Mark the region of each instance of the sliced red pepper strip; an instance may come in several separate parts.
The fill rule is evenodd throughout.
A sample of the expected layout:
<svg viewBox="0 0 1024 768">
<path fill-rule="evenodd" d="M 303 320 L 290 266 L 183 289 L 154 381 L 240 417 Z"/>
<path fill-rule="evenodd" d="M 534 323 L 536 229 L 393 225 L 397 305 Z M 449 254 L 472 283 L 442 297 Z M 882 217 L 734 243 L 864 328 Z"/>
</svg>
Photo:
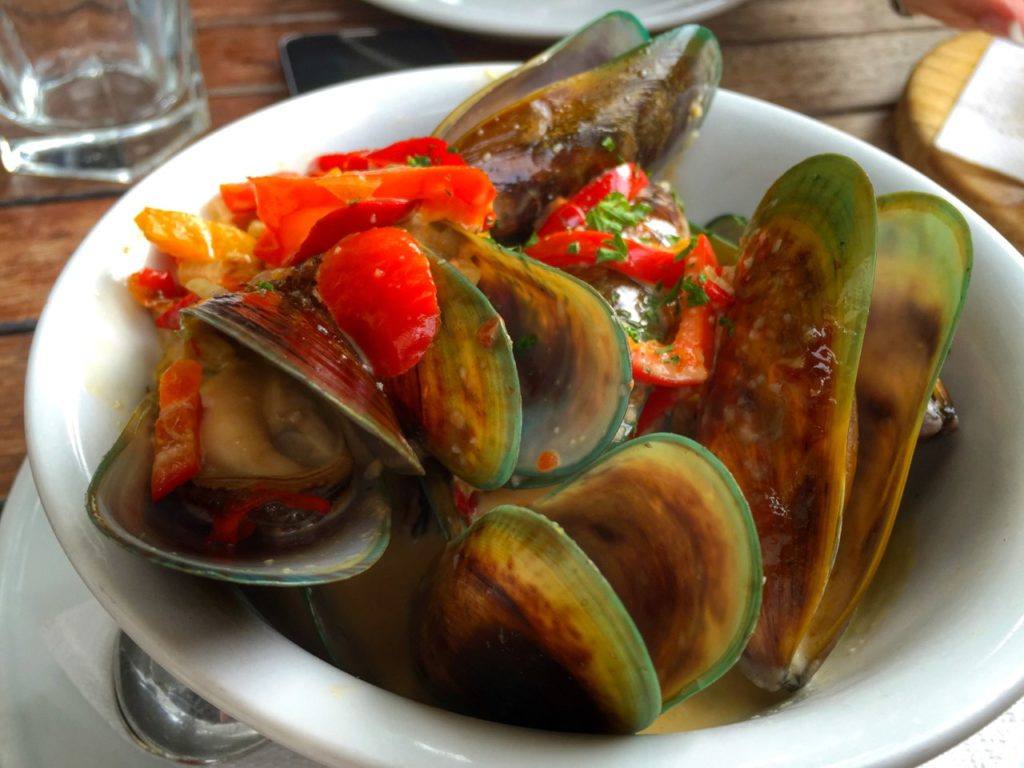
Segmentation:
<svg viewBox="0 0 1024 768">
<path fill-rule="evenodd" d="M 158 397 L 159 411 L 154 427 L 154 455 L 151 473 L 151 493 L 153 501 L 158 501 L 179 486 L 193 478 L 201 468 L 200 425 L 202 408 L 200 394 L 202 379 L 202 366 L 196 361 L 184 359 L 173 363 L 161 374 L 158 385 Z"/>
<path fill-rule="evenodd" d="M 187 293 L 186 289 L 177 283 L 173 275 L 168 270 L 159 270 L 146 267 L 130 275 L 127 280 L 128 288 L 137 301 L 144 306 L 148 306 L 147 301 L 154 299 L 172 299 L 182 296 Z"/>
<path fill-rule="evenodd" d="M 643 435 L 655 424 L 662 420 L 675 404 L 679 388 L 659 387 L 655 386 L 650 393 L 636 422 L 635 434 Z"/>
<path fill-rule="evenodd" d="M 312 255 L 326 251 L 348 235 L 376 227 L 390 226 L 407 217 L 417 205 L 413 201 L 382 199 L 374 199 L 353 203 L 343 208 L 335 210 L 318 219 L 299 248 L 295 260 L 300 261 Z"/>
<path fill-rule="evenodd" d="M 449 150 L 447 143 L 440 139 L 432 137 L 423 137 L 404 140 L 376 150 L 360 150 L 351 152 L 326 154 L 315 158 L 310 167 L 310 174 L 322 174 L 334 169 L 345 171 L 353 171 L 366 170 L 394 165 L 406 165 L 421 159 L 431 166 L 452 165 L 458 166 L 466 164 L 461 156 Z"/>
<path fill-rule="evenodd" d="M 249 181 L 234 183 L 225 183 L 220 185 L 220 195 L 226 207 L 233 213 L 249 213 L 256 210 L 256 200 L 254 191 Z"/>
<path fill-rule="evenodd" d="M 320 219 L 355 202 L 377 198 L 418 204 L 421 212 L 427 219 L 447 219 L 474 229 L 481 229 L 490 220 L 495 191 L 486 175 L 478 169 L 469 167 L 394 167 L 386 169 L 337 174 L 315 178 L 258 177 L 251 180 L 256 194 L 257 214 L 267 229 L 256 248 L 255 255 L 272 265 L 293 264 L 306 239 Z"/>
<path fill-rule="evenodd" d="M 160 328 L 175 330 L 179 330 L 181 327 L 180 314 L 181 310 L 198 302 L 199 298 L 197 295 L 189 293 L 177 300 L 164 312 L 155 319 L 155 325 Z"/>
<path fill-rule="evenodd" d="M 603 232 L 585 230 L 557 232 L 546 237 L 526 249 L 528 255 L 550 265 L 560 267 L 597 264 L 615 270 L 641 282 L 673 286 L 685 272 L 685 260 L 679 258 L 679 252 L 632 241 L 626 240 L 628 256 L 625 260 L 599 260 L 599 250 L 612 247 L 613 235 Z"/>
<path fill-rule="evenodd" d="M 226 544 L 235 544 L 252 534 L 255 528 L 246 518 L 255 510 L 273 502 L 277 502 L 289 508 L 315 512 L 324 516 L 330 511 L 330 503 L 326 499 L 313 495 L 279 491 L 255 491 L 250 494 L 232 502 L 214 515 L 212 529 L 209 537 L 210 541 Z"/>
<path fill-rule="evenodd" d="M 367 357 L 376 374 L 383 377 L 396 376 L 412 368 L 426 352 L 438 329 L 440 317 L 436 288 L 430 270 L 430 264 L 417 243 L 406 231 L 392 227 L 382 227 L 351 235 L 340 242 L 324 256 L 317 275 L 317 287 L 324 302 L 338 326 L 353 339 Z"/>
<path fill-rule="evenodd" d="M 578 192 L 553 210 L 537 230 L 538 237 L 543 237 L 556 232 L 583 228 L 585 224 L 586 214 L 610 193 L 617 192 L 632 200 L 645 188 L 649 185 L 649 179 L 643 170 L 633 162 L 621 164 L 606 171 L 587 184 Z"/>
<path fill-rule="evenodd" d="M 478 510 L 480 492 L 457 477 L 452 477 L 452 495 L 455 508 L 466 524 L 471 524 Z"/>
<path fill-rule="evenodd" d="M 628 339 L 635 380 L 667 387 L 677 387 L 701 384 L 707 379 L 713 350 L 715 331 L 715 315 L 709 304 L 701 307 L 688 307 L 682 310 L 678 329 L 675 337 L 669 345 L 654 340 L 639 342 Z"/>
<path fill-rule="evenodd" d="M 713 357 L 717 314 L 714 306 L 710 301 L 699 306 L 686 306 L 685 298 L 681 297 L 680 321 L 675 336 L 669 345 L 653 340 L 638 342 L 629 339 L 634 378 L 639 381 L 670 387 L 702 384 L 707 378 Z M 717 261 L 709 241 L 702 235 L 683 261 L 685 267 L 684 276 L 696 281 L 717 269 Z"/>
</svg>

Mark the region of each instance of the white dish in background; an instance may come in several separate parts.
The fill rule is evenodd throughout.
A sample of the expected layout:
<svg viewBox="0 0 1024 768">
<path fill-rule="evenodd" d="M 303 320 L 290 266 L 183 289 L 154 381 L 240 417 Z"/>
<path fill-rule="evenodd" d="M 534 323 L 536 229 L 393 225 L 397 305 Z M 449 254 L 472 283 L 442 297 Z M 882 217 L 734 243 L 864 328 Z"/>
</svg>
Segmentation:
<svg viewBox="0 0 1024 768">
<path fill-rule="evenodd" d="M 635 15 L 650 30 L 659 30 L 713 16 L 741 4 L 747 0 L 639 0 L 626 4 L 618 0 L 590 0 L 585 6 L 576 0 L 552 0 L 512 3 L 507 0 L 367 0 L 373 4 L 390 11 L 428 23 L 469 32 L 527 39 L 559 38 L 577 31 L 583 22 L 616 10 L 625 10 Z"/>
<path fill-rule="evenodd" d="M 472 65 L 413 71 L 340 85 L 268 108 L 210 135 L 159 169 L 120 199 L 80 245 L 54 288 L 35 335 L 27 384 L 28 441 L 33 471 L 50 521 L 76 569 L 106 609 L 160 663 L 212 702 L 286 746 L 330 766 L 425 766 L 486 765 L 490 768 L 608 768 L 692 765 L 764 766 L 909 766 L 937 754 L 994 718 L 1024 691 L 1024 386 L 1024 263 L 1003 237 L 961 205 L 973 229 L 976 253 L 972 290 L 944 377 L 960 406 L 962 430 L 920 455 L 902 513 L 914 543 L 901 580 L 891 583 L 867 638 L 838 649 L 809 688 L 780 711 L 749 721 L 685 734 L 616 738 L 530 732 L 454 715 L 397 697 L 323 663 L 271 630 L 225 586 L 160 568 L 118 548 L 92 527 L 82 505 L 88 480 L 148 384 L 157 350 L 151 322 L 118 282 L 145 261 L 150 249 L 131 220 L 143 206 L 196 210 L 226 181 L 286 168 L 299 168 L 322 151 L 369 146 L 428 132 L 446 112 L 504 66 Z M 935 184 L 885 153 L 823 124 L 750 98 L 721 91 L 698 141 L 670 175 L 697 222 L 726 211 L 750 212 L 778 174 L 809 155 L 827 151 L 847 153 L 865 167 L 880 193 L 910 188 L 944 194 Z"/>
</svg>

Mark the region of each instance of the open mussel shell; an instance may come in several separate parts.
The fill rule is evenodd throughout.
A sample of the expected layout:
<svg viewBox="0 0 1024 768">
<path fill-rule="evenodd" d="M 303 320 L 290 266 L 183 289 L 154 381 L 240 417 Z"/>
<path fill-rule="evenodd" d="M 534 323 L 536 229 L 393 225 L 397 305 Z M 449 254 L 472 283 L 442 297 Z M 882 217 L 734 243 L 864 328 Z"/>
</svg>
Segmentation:
<svg viewBox="0 0 1024 768">
<path fill-rule="evenodd" d="M 413 226 L 413 235 L 433 252 L 445 258 L 472 280 L 500 315 L 512 340 L 521 393 L 523 418 L 521 440 L 513 483 L 524 485 L 552 484 L 572 474 L 601 454 L 613 440 L 622 421 L 630 392 L 632 375 L 625 337 L 607 304 L 593 288 L 559 270 L 502 248 L 493 242 L 449 223 Z"/>
<path fill-rule="evenodd" d="M 760 605 L 762 570 L 758 538 L 746 503 L 735 482 L 719 461 L 697 443 L 674 434 L 651 434 L 615 448 L 584 473 L 530 506 L 559 525 L 590 559 L 609 582 L 640 631 L 658 675 L 665 709 L 713 683 L 737 661 L 756 623 Z"/>
<path fill-rule="evenodd" d="M 519 381 L 510 338 L 499 315 L 481 292 L 453 266 L 433 254 L 429 254 L 441 315 L 440 329 L 420 362 L 408 372 L 388 382 L 388 391 L 400 404 L 406 418 L 422 436 L 425 447 L 453 473 L 475 487 L 485 489 L 500 487 L 509 480 L 518 459 L 522 422 L 522 406 Z"/>
<path fill-rule="evenodd" d="M 262 544 L 226 552 L 205 547 L 209 521 L 189 519 L 183 508 L 169 509 L 178 502 L 172 495 L 156 506 L 151 499 L 150 480 L 153 453 L 152 435 L 157 406 L 149 397 L 137 409 L 119 439 L 100 464 L 90 484 L 86 498 L 89 515 L 100 530 L 121 545 L 161 565 L 197 575 L 244 584 L 277 585 L 304 585 L 345 579 L 370 567 L 381 556 L 388 542 L 390 515 L 380 479 L 362 474 L 333 497 L 330 512 L 312 522 L 287 519 L 258 527 Z"/>
<path fill-rule="evenodd" d="M 655 434 L 618 446 L 573 480 L 539 498 L 523 499 L 529 508 L 505 503 L 484 512 L 448 546 L 428 580 L 414 646 L 430 689 L 446 704 L 466 713 L 516 724 L 555 729 L 629 733 L 647 726 L 658 713 L 712 683 L 736 662 L 757 621 L 762 577 L 758 538 L 745 501 L 723 465 L 695 442 L 675 435 Z"/>
<path fill-rule="evenodd" d="M 526 239 L 547 206 L 556 198 L 571 195 L 602 171 L 624 161 L 634 161 L 653 171 L 694 133 L 708 109 L 722 71 L 721 51 L 711 31 L 693 24 L 672 30 L 602 65 L 547 85 L 501 108 L 459 136 L 450 135 L 450 141 L 469 163 L 486 171 L 499 193 L 494 205 L 497 219 L 492 234 L 504 243 Z"/>
<path fill-rule="evenodd" d="M 414 643 L 418 661 L 433 691 L 448 706 L 463 713 L 512 724 L 567 731 L 631 733 L 643 728 L 655 718 L 662 707 L 658 679 L 640 633 L 610 586 L 587 556 L 557 525 L 541 515 L 521 507 L 501 506 L 486 514 L 449 546 L 427 581 Z"/>
<path fill-rule="evenodd" d="M 259 355 L 277 368 L 297 378 L 330 402 L 366 435 L 374 452 L 388 468 L 407 474 L 422 474 L 422 467 L 415 452 L 404 436 L 389 401 L 353 348 L 315 309 L 300 306 L 276 292 L 220 294 L 185 310 L 182 315 L 196 319 Z"/>
<path fill-rule="evenodd" d="M 451 141 L 465 134 L 468 130 L 505 107 L 552 83 L 594 68 L 650 40 L 649 32 L 634 15 L 621 11 L 612 11 L 563 39 L 520 66 L 476 92 L 449 114 L 435 130 L 434 135 L 446 140 Z"/>
<path fill-rule="evenodd" d="M 791 670 L 793 685 L 805 683 L 833 648 L 877 570 L 896 517 L 927 402 L 947 354 L 966 295 L 972 263 L 972 247 L 969 227 L 959 212 L 946 201 L 931 195 L 910 192 L 884 196 L 878 200 L 879 218 L 877 264 L 869 318 L 856 383 L 859 450 L 852 490 L 843 513 L 842 534 L 827 588 Z"/>
<path fill-rule="evenodd" d="M 786 685 L 793 658 L 823 595 L 836 548 L 856 438 L 851 426 L 856 376 L 871 297 L 875 261 L 876 203 L 869 179 L 855 162 L 839 155 L 821 155 L 806 160 L 785 173 L 765 195 L 744 235 L 735 281 L 735 303 L 726 311 L 733 332 L 722 335 L 700 415 L 698 437 L 732 472 L 749 503 L 760 535 L 766 577 L 760 622 L 746 650 L 742 667 L 757 685 L 773 690 Z"/>
</svg>

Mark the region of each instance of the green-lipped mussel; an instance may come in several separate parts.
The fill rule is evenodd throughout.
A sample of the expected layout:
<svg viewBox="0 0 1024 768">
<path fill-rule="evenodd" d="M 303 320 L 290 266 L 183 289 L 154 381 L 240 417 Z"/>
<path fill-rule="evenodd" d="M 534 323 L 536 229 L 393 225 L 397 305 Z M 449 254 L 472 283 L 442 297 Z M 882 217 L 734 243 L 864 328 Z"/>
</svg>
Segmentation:
<svg viewBox="0 0 1024 768">
<path fill-rule="evenodd" d="M 575 478 L 536 500 L 529 508 L 504 504 L 482 515 L 449 545 L 429 576 L 421 605 L 414 646 L 420 667 L 436 695 L 455 709 L 515 724 L 572 730 L 629 733 L 647 726 L 660 711 L 713 682 L 736 661 L 755 622 L 760 598 L 761 571 L 757 539 L 744 499 L 721 464 L 696 443 L 674 435 L 650 435 L 615 448 Z"/>
<path fill-rule="evenodd" d="M 603 170 L 628 160 L 654 170 L 677 151 L 702 123 L 721 75 L 721 52 L 713 33 L 700 26 L 685 26 L 666 32 L 590 70 L 564 75 L 557 54 L 535 66 L 535 70 L 556 72 L 562 79 L 542 78 L 534 82 L 549 82 L 526 96 L 511 88 L 508 94 L 517 101 L 505 102 L 498 98 L 486 99 L 493 111 L 471 127 L 462 116 L 451 126 L 442 122 L 442 135 L 472 164 L 484 169 L 498 190 L 494 236 L 503 242 L 526 240 L 545 208 L 558 197 L 569 196 Z M 465 131 L 457 136 L 454 127 Z"/>
<path fill-rule="evenodd" d="M 848 160 L 823 155 L 795 167 L 767 194 L 741 240 L 736 285 L 736 304 L 729 314 L 733 330 L 721 343 L 701 415 L 699 438 L 734 471 L 758 521 L 767 580 L 761 621 L 741 664 L 751 680 L 770 690 L 803 686 L 837 642 L 877 568 L 898 508 L 911 459 L 931 395 L 945 390 L 935 382 L 950 343 L 965 293 L 970 267 L 970 235 L 960 215 L 947 203 L 928 195 L 908 193 L 881 198 L 877 205 L 877 253 L 875 257 L 876 209 L 869 184 Z"/>
</svg>

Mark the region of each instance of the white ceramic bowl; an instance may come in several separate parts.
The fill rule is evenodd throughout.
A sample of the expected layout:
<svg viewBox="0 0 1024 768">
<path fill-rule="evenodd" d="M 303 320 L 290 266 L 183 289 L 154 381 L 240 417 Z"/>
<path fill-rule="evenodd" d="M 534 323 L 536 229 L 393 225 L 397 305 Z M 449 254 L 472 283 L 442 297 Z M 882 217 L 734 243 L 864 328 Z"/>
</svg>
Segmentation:
<svg viewBox="0 0 1024 768">
<path fill-rule="evenodd" d="M 279 742 L 329 766 L 489 766 L 621 768 L 625 766 L 881 766 L 913 764 L 939 752 L 983 725 L 1024 692 L 1024 303 L 1024 264 L 1009 243 L 967 209 L 977 251 L 971 294 L 945 375 L 961 409 L 962 431 L 920 455 L 902 515 L 912 540 L 903 578 L 890 585 L 868 636 L 838 649 L 809 689 L 780 711 L 754 720 L 686 734 L 607 738 L 529 732 L 453 715 L 396 697 L 328 666 L 276 634 L 221 585 L 159 568 L 118 548 L 94 530 L 82 506 L 87 482 L 145 388 L 157 352 L 150 322 L 118 282 L 145 261 L 149 249 L 131 221 L 144 205 L 195 210 L 216 191 L 217 183 L 282 168 L 302 168 L 312 155 L 329 149 L 378 145 L 402 137 L 427 133 L 443 114 L 503 66 L 461 66 L 409 72 L 333 87 L 266 109 L 212 135 L 182 153 L 126 194 L 85 239 L 57 282 L 35 335 L 27 384 L 27 427 L 32 470 L 51 523 L 72 562 L 99 600 L 144 649 L 195 690 Z M 701 137 L 672 175 L 696 221 L 726 211 L 750 212 L 772 181 L 790 165 L 824 150 L 848 154 L 865 166 L 880 193 L 910 188 L 943 194 L 936 185 L 891 157 L 820 123 L 727 91 L 718 95 Z"/>
</svg>

